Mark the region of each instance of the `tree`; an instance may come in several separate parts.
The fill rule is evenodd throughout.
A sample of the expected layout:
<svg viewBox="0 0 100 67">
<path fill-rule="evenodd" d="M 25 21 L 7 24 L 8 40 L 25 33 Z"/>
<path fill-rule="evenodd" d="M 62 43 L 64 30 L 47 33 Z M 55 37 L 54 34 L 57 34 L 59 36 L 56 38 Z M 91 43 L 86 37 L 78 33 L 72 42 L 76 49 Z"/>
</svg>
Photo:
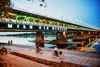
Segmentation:
<svg viewBox="0 0 100 67">
<path fill-rule="evenodd" d="M 40 4 L 41 8 L 42 6 L 46 8 L 47 4 L 46 4 L 45 0 L 40 0 L 41 3 Z"/>
<path fill-rule="evenodd" d="M 46 9 L 47 5 L 45 1 L 46 0 L 38 0 L 40 3 L 39 7 L 40 6 L 41 7 L 45 7 Z M 26 0 L 28 1 L 35 2 L 34 0 Z"/>
<path fill-rule="evenodd" d="M 9 18 L 9 17 L 8 13 L 12 11 L 12 4 L 11 0 L 0 0 L 0 11 L 3 12 L 2 18 L 3 17 Z"/>
<path fill-rule="evenodd" d="M 13 7 L 11 0 L 0 0 L 0 12 L 2 12 L 3 13 L 1 17 L 9 18 L 10 16 L 8 13 L 12 11 L 12 5 Z M 40 1 L 41 5 L 40 3 L 41 8 L 42 6 L 45 7 L 48 5 L 45 3 L 45 0 L 37 0 Z M 29 1 L 35 1 L 33 0 L 26 0 Z"/>
</svg>

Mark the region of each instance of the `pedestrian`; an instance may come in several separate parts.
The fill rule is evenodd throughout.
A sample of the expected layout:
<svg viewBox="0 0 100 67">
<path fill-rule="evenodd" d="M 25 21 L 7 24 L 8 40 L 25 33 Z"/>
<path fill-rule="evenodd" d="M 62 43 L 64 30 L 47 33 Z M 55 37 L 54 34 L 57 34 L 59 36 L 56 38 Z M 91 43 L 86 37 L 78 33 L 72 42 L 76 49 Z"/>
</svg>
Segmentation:
<svg viewBox="0 0 100 67">
<path fill-rule="evenodd" d="M 12 46 L 13 41 L 11 39 L 10 43 Z"/>
<path fill-rule="evenodd" d="M 8 40 L 8 45 L 10 45 L 10 40 Z"/>
</svg>

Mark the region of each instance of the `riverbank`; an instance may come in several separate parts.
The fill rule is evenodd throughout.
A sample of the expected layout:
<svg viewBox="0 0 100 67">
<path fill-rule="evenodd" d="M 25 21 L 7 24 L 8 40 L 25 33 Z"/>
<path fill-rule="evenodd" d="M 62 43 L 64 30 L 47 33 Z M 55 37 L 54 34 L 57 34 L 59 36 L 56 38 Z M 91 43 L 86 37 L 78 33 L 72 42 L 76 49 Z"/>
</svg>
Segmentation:
<svg viewBox="0 0 100 67">
<path fill-rule="evenodd" d="M 96 52 L 95 48 L 89 47 L 74 47 L 77 49 L 73 49 L 74 50 L 77 51 L 85 52 L 89 52 L 92 53 L 90 52 L 95 53 Z M 35 46 L 30 45 L 26 45 L 22 44 L 24 45 L 18 44 L 12 44 L 12 45 L 17 47 L 21 47 L 24 48 L 22 47 L 26 48 L 28 47 L 31 48 L 35 48 Z M 49 40 L 44 40 L 44 43 L 48 43 L 47 44 L 51 43 L 55 43 L 57 41 L 53 40 L 55 41 Z M 65 46 L 67 44 L 82 43 L 80 42 L 66 42 Z M 0 45 L 5 45 L 12 46 L 10 44 L 6 43 L 4 43 L 0 42 Z M 54 44 L 55 45 L 51 45 L 51 48 L 49 44 L 48 50 L 49 48 L 52 49 L 57 45 Z M 60 48 L 60 49 L 64 50 L 62 49 L 67 50 L 73 50 L 67 48 L 69 47 L 65 48 L 67 47 L 62 48 L 64 47 Z M 32 42 L 32 43 L 36 41 L 34 40 L 35 41 L 30 41 L 28 42 Z M 57 43 L 59 44 L 58 41 Z M 48 47 L 43 47 L 46 48 Z M 61 45 L 62 45 L 62 44 L 61 43 Z M 64 45 L 64 44 L 63 43 L 63 45 Z M 71 45 L 70 46 L 71 48 Z"/>
<path fill-rule="evenodd" d="M 98 62 L 100 62 L 100 55 L 99 54 L 89 53 L 74 51 L 66 50 L 62 49 L 58 49 L 62 51 L 63 51 L 65 57 L 62 59 L 61 59 L 58 57 L 53 58 L 52 55 L 53 49 L 45 48 L 41 48 L 43 53 L 44 54 L 40 54 L 35 52 L 35 48 L 33 47 L 19 46 L 14 45 L 12 46 L 6 46 L 4 47 L 10 48 L 12 52 L 10 53 L 19 57 L 23 57 L 25 59 L 30 60 L 34 62 L 39 62 L 37 63 L 43 64 L 49 66 L 61 67 L 61 66 L 58 65 L 64 65 L 62 67 L 80 67 L 78 66 L 84 67 L 89 66 L 87 65 L 94 67 L 98 66 L 96 65 L 100 66 Z M 84 58 L 84 62 L 83 60 Z"/>
</svg>

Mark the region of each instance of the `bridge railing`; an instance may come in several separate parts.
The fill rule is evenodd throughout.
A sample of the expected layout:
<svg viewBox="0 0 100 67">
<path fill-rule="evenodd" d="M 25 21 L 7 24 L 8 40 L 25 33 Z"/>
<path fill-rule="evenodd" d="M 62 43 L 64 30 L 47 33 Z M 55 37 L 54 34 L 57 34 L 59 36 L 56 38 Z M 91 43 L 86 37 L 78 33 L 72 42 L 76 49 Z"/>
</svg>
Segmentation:
<svg viewBox="0 0 100 67">
<path fill-rule="evenodd" d="M 42 26 L 55 27 L 56 28 L 57 26 L 58 30 L 60 28 L 64 29 L 63 28 L 71 29 L 84 30 L 90 30 L 90 29 L 82 27 L 79 27 L 71 25 L 66 26 L 64 25 L 53 24 L 47 23 L 49 24 L 43 23 L 38 22 L 38 23 L 34 21 L 33 22 L 24 20 L 19 20 L 13 19 L 1 18 L 0 17 L 0 22 L 1 22 L 5 23 L 4 22 L 8 23 L 21 24 L 26 24 L 31 25 Z"/>
<path fill-rule="evenodd" d="M 22 20 L 10 19 L 4 18 L 0 18 L 1 23 L 2 22 L 14 23 L 17 24 L 15 23 L 20 24 L 26 24 L 35 25 L 42 26 L 46 26 L 59 27 L 64 27 L 62 26 L 54 25 L 41 23 L 31 22 Z"/>
<path fill-rule="evenodd" d="M 23 20 L 19 20 L 11 19 L 4 18 L 0 18 L 0 22 L 4 23 L 17 24 L 19 24 L 28 25 L 33 26 L 31 25 L 36 26 L 48 27 L 52 27 L 52 30 L 67 30 L 67 27 L 60 26 L 56 25 L 47 24 L 34 22 L 27 22 Z"/>
</svg>

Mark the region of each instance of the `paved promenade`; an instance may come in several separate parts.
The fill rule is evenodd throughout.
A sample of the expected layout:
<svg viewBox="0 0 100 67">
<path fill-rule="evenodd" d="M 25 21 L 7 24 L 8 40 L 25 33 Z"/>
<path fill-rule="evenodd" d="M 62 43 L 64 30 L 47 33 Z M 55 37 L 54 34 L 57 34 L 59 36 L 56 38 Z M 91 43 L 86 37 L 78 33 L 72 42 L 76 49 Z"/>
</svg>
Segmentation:
<svg viewBox="0 0 100 67">
<path fill-rule="evenodd" d="M 37 62 L 26 59 L 25 59 L 21 57 L 10 54 L 6 54 L 8 55 L 0 56 L 0 67 L 51 67 L 46 65 L 39 63 L 37 63 Z"/>
<path fill-rule="evenodd" d="M 100 67 L 99 61 L 100 63 L 100 56 L 99 58 L 100 55 L 98 54 L 88 53 L 78 52 L 76 51 L 62 50 L 64 52 L 64 56 L 66 56 L 62 59 L 58 58 L 60 57 L 53 58 L 52 54 L 53 50 L 54 49 L 50 49 L 42 48 L 43 54 L 39 54 L 38 52 L 38 55 L 35 51 L 35 48 L 33 47 L 19 46 L 6 46 L 12 50 L 12 52 L 19 53 L 17 54 L 22 55 L 38 58 L 38 60 L 41 59 L 45 59 L 45 61 L 51 61 L 57 63 L 65 62 L 62 64 L 66 64 L 65 65 L 65 66 L 62 67 L 69 67 L 67 66 L 66 65 L 70 65 L 69 66 L 70 67 L 75 67 L 76 64 L 77 67 L 80 67 L 80 65 L 86 67 Z M 40 63 L 50 65 L 48 62 L 48 64 L 40 61 L 38 61 Z M 74 64 L 73 66 L 70 66 L 71 65 Z M 37 60 L 34 60 L 32 61 L 36 61 Z M 28 59 L 30 58 L 28 57 L 27 57 Z"/>
</svg>

